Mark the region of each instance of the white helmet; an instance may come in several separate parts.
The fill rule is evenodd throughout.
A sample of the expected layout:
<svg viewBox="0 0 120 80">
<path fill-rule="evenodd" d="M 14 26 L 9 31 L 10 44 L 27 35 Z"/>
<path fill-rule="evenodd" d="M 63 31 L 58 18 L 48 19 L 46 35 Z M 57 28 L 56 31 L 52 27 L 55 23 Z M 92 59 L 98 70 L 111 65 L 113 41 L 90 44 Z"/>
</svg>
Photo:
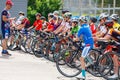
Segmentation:
<svg viewBox="0 0 120 80">
<path fill-rule="evenodd" d="M 55 11 L 54 10 L 53 15 L 57 15 L 55 14 L 59 15 L 59 11 Z"/>
<path fill-rule="evenodd" d="M 87 22 L 87 18 L 84 16 L 80 16 L 79 19 L 80 20 L 84 22 Z"/>
<path fill-rule="evenodd" d="M 99 17 L 101 19 L 106 18 L 110 15 L 109 14 L 105 12 L 106 13 L 101 13 Z"/>
<path fill-rule="evenodd" d="M 118 14 L 113 14 L 109 17 L 115 20 L 118 20 L 119 18 Z"/>
<path fill-rule="evenodd" d="M 77 22 L 78 24 L 78 18 L 74 17 L 72 18 L 72 22 Z"/>
</svg>

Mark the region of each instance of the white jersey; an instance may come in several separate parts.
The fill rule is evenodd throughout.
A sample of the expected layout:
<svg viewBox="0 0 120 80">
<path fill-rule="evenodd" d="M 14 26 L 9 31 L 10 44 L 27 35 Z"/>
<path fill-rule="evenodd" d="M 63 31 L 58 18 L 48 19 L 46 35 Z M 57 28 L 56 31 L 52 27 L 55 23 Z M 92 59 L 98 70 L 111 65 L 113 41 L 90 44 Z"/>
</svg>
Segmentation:
<svg viewBox="0 0 120 80">
<path fill-rule="evenodd" d="M 107 32 L 107 28 L 104 26 L 100 26 L 100 32 L 106 34 Z"/>
<path fill-rule="evenodd" d="M 18 25 L 22 23 L 22 20 L 26 17 L 23 16 L 21 16 L 17 19 L 16 24 L 17 25 Z"/>
</svg>

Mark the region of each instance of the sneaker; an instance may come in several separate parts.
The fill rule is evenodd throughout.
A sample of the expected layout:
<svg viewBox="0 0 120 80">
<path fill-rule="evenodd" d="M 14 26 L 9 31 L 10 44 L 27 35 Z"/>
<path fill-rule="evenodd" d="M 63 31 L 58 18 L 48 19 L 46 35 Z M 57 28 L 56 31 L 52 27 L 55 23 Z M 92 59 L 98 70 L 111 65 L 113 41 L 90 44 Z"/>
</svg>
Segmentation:
<svg viewBox="0 0 120 80">
<path fill-rule="evenodd" d="M 12 49 L 13 45 L 9 45 L 11 46 L 8 46 L 8 49 Z"/>
<path fill-rule="evenodd" d="M 13 56 L 7 52 L 8 53 L 2 53 L 2 56 Z"/>
<path fill-rule="evenodd" d="M 21 50 L 20 47 L 17 46 L 13 49 L 17 50 Z"/>
<path fill-rule="evenodd" d="M 81 74 L 83 73 L 81 73 L 77 76 L 75 77 L 79 80 L 81 79 L 85 80 L 87 78 Z"/>
<path fill-rule="evenodd" d="M 117 79 L 118 77 L 118 75 L 116 74 L 113 75 L 108 77 L 110 79 Z"/>
<path fill-rule="evenodd" d="M 32 50 L 31 49 L 27 49 L 27 52 L 31 52 Z"/>
<path fill-rule="evenodd" d="M 11 56 L 13 55 L 7 52 L 6 54 L 9 56 Z"/>
<path fill-rule="evenodd" d="M 2 53 L 2 56 L 9 56 L 5 53 Z"/>
</svg>

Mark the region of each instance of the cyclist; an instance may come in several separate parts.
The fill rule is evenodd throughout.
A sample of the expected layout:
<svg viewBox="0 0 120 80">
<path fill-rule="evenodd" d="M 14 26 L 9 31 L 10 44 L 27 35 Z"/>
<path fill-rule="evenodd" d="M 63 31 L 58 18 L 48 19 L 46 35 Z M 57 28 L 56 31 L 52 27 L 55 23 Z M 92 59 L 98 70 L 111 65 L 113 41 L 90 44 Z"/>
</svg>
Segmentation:
<svg viewBox="0 0 120 80">
<path fill-rule="evenodd" d="M 81 36 L 82 35 L 84 43 L 85 43 L 85 46 L 83 50 L 80 58 L 82 71 L 81 74 L 80 74 L 77 76 L 75 77 L 78 79 L 85 79 L 86 77 L 85 64 L 85 58 L 87 57 L 89 50 L 93 48 L 94 42 L 92 37 L 92 33 L 90 29 L 89 24 L 87 24 L 87 18 L 85 16 L 81 16 L 79 20 L 80 20 L 80 23 L 81 27 L 78 32 L 77 37 L 78 38 L 74 38 L 74 41 L 78 41 Z"/>
<path fill-rule="evenodd" d="M 53 20 L 54 15 L 51 13 L 49 13 L 48 16 L 48 22 L 45 24 L 47 24 L 47 28 L 43 30 L 49 32 L 53 31 L 54 26 L 52 25 L 54 25 Z"/>
<path fill-rule="evenodd" d="M 65 15 L 64 19 L 61 24 L 59 28 L 57 28 L 54 32 L 55 34 L 59 34 L 59 32 L 61 36 L 62 35 L 66 34 L 66 32 L 70 31 L 71 26 L 70 23 L 72 15 L 70 12 L 69 12 L 65 13 L 64 17 Z"/>
<path fill-rule="evenodd" d="M 16 22 L 16 24 L 15 22 L 16 26 L 22 23 L 23 18 L 24 20 L 25 14 L 25 13 L 21 11 L 19 13 L 19 17 Z"/>
<path fill-rule="evenodd" d="M 100 23 L 98 26 L 98 29 L 95 35 L 94 33 L 93 36 L 98 37 L 104 37 L 107 33 L 107 29 L 104 24 L 104 23 L 108 18 L 109 15 L 106 13 L 101 13 L 100 16 L 100 21 L 99 19 Z"/>
<path fill-rule="evenodd" d="M 60 12 L 59 14 L 59 11 L 54 11 L 53 14 L 55 16 L 59 16 Z"/>
<path fill-rule="evenodd" d="M 109 30 L 106 36 L 102 38 L 93 38 L 96 40 L 112 40 L 110 39 L 117 41 L 119 44 L 120 42 L 120 31 L 117 30 L 117 32 L 113 27 L 113 22 L 111 21 L 109 21 L 105 23 L 107 27 Z M 118 56 L 114 55 L 113 57 L 114 67 L 114 75 L 110 76 L 109 77 L 109 78 L 116 79 L 118 78 L 118 71 L 119 67 L 118 62 Z M 120 50 L 118 48 L 118 53 L 120 53 Z M 116 46 L 119 47 L 120 49 L 120 46 Z"/>
<path fill-rule="evenodd" d="M 95 24 L 97 21 L 97 19 L 95 17 L 91 17 L 90 20 L 89 24 L 90 22 L 89 26 L 90 24 L 90 28 L 92 32 L 92 34 L 95 34 L 96 32 L 96 28 Z"/>
<path fill-rule="evenodd" d="M 118 22 L 119 17 L 118 14 L 113 14 L 109 17 L 113 19 L 112 20 L 114 24 L 113 23 L 113 28 L 120 31 L 120 24 Z"/>
<path fill-rule="evenodd" d="M 10 55 L 10 56 L 12 55 L 8 53 L 10 52 L 7 51 L 7 42 L 10 35 L 10 20 L 13 18 L 10 18 L 10 14 L 9 11 L 12 7 L 13 6 L 13 2 L 9 0 L 6 1 L 6 6 L 4 10 L 2 11 L 1 16 L 1 24 L 2 36 L 3 40 L 2 41 L 2 55 Z M 14 17 L 13 19 L 15 19 Z"/>
<path fill-rule="evenodd" d="M 30 26 L 30 22 L 28 18 L 26 16 L 22 21 L 20 25 L 17 27 L 16 28 L 24 34 L 26 35 L 27 38 L 28 32 L 29 31 L 27 31 Z M 16 47 L 13 49 L 18 50 L 20 50 L 19 41 L 20 43 L 19 39 L 20 41 L 20 36 L 19 38 L 16 42 Z"/>
<path fill-rule="evenodd" d="M 42 14 L 38 13 L 34 16 L 36 16 L 36 19 L 32 26 L 29 28 L 27 29 L 29 30 L 33 28 L 35 28 L 36 31 L 42 30 L 42 20 L 40 20 L 41 15 Z"/>
<path fill-rule="evenodd" d="M 8 48 L 11 49 L 12 49 L 13 45 L 12 46 L 14 39 L 14 35 L 13 30 L 14 32 L 15 27 L 19 27 L 19 25 L 23 22 L 21 21 L 25 18 L 24 14 L 25 16 L 25 13 L 21 11 L 19 13 L 19 17 L 15 23 L 15 20 L 11 20 L 12 25 L 11 23 L 12 27 L 11 25 L 11 33 L 10 40 L 10 44 Z"/>
<path fill-rule="evenodd" d="M 58 27 L 59 29 L 60 24 L 61 25 L 63 18 L 60 16 L 54 16 L 53 19 L 54 26 L 53 24 L 54 28 L 53 29 L 54 32 Z"/>
<path fill-rule="evenodd" d="M 71 36 L 76 34 L 78 31 L 80 27 L 78 25 L 78 20 L 75 16 L 73 19 L 72 17 L 72 27 L 70 31 L 70 34 Z"/>
<path fill-rule="evenodd" d="M 40 17 L 40 18 L 42 22 L 42 30 L 46 28 L 47 26 L 47 22 L 45 17 L 43 16 Z"/>
<path fill-rule="evenodd" d="M 65 13 L 70 12 L 67 10 L 62 10 L 62 17 L 64 17 Z"/>
</svg>

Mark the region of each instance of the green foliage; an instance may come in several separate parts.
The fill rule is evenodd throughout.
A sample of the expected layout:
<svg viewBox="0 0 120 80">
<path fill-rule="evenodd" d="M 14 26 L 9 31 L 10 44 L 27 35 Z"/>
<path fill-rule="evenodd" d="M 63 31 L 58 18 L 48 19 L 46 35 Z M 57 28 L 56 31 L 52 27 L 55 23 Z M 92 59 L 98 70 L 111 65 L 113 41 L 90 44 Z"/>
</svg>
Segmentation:
<svg viewBox="0 0 120 80">
<path fill-rule="evenodd" d="M 28 15 L 27 15 L 31 22 L 32 24 L 34 22 L 35 18 L 35 14 L 39 12 L 40 13 L 47 18 L 48 13 L 52 12 L 56 10 L 59 10 L 62 4 L 61 0 L 28 0 L 28 6 L 27 11 L 28 9 Z"/>
</svg>

